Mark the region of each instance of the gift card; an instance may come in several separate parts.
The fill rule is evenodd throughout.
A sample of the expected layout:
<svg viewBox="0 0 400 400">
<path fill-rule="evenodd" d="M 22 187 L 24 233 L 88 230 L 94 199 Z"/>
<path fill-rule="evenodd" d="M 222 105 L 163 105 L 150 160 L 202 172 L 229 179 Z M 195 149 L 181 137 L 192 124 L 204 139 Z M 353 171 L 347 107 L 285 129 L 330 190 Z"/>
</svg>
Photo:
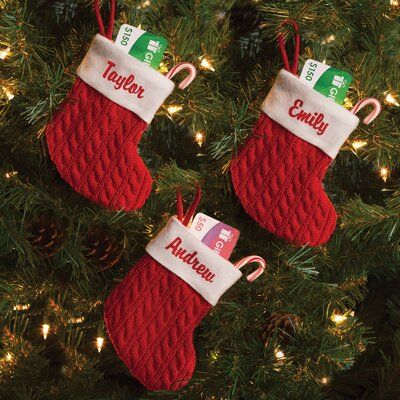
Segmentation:
<svg viewBox="0 0 400 400">
<path fill-rule="evenodd" d="M 332 67 L 326 64 L 310 59 L 306 61 L 299 78 L 315 90 L 338 104 L 342 105 L 346 96 L 347 92 L 352 81 L 352 77 L 350 73 Z"/>
<path fill-rule="evenodd" d="M 162 59 L 165 50 L 169 42 L 165 38 L 126 24 L 123 24 L 118 33 L 115 44 L 133 57 L 146 64 L 154 69 L 157 69 Z"/>
<path fill-rule="evenodd" d="M 224 258 L 228 260 L 240 236 L 240 232 L 236 229 L 228 225 L 202 213 L 198 213 L 194 218 L 189 230 L 194 235 L 215 252 Z"/>
</svg>

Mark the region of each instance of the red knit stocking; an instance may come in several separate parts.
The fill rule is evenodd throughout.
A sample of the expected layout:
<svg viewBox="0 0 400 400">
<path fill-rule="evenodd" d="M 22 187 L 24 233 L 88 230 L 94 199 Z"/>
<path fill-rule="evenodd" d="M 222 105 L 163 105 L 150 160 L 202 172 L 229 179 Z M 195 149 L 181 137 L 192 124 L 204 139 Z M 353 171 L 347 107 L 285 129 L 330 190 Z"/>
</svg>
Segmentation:
<svg viewBox="0 0 400 400">
<path fill-rule="evenodd" d="M 142 257 L 128 275 L 112 292 L 106 301 L 104 315 L 108 334 L 119 356 L 133 375 L 138 379 L 150 390 L 177 390 L 185 385 L 192 376 L 196 362 L 196 357 L 193 342 L 193 332 L 196 327 L 216 303 L 220 295 L 234 283 L 241 275 L 239 268 L 247 263 L 256 262 L 260 263 L 260 268 L 247 277 L 250 282 L 260 275 L 265 267 L 264 261 L 256 256 L 247 257 L 234 266 L 228 261 L 219 256 L 197 239 L 185 228 L 194 212 L 200 197 L 200 191 L 185 217 L 178 194 L 178 218 L 173 217 L 157 237 L 145 248 L 149 254 Z"/>
<path fill-rule="evenodd" d="M 134 210 L 141 207 L 151 192 L 152 179 L 138 152 L 137 146 L 144 131 L 167 96 L 172 92 L 174 85 L 170 78 L 183 69 L 189 69 L 190 75 L 178 86 L 182 89 L 189 85 L 195 76 L 195 68 L 189 63 L 178 64 L 165 76 L 127 54 L 117 47 L 111 40 L 113 29 L 115 9 L 115 0 L 111 0 L 111 9 L 108 27 L 105 31 L 99 8 L 99 0 L 95 0 L 94 7 L 99 27 L 100 34 L 96 35 L 85 57 L 77 71 L 78 78 L 60 109 L 47 128 L 46 135 L 50 156 L 64 180 L 70 184 L 75 190 L 91 200 L 112 209 Z"/>
<path fill-rule="evenodd" d="M 336 155 L 341 145 L 359 122 L 358 117 L 306 85 L 296 76 L 300 44 L 297 24 L 293 21 L 285 21 L 283 25 L 290 23 L 296 29 L 294 65 L 290 66 L 286 52 L 283 36 L 279 35 L 279 44 L 286 70 L 280 71 L 273 87 L 262 105 L 263 112 L 251 136 L 232 161 L 230 170 L 235 191 L 247 213 L 263 227 L 278 236 L 298 245 L 318 245 L 326 242 L 334 231 L 336 223 L 336 212 L 322 186 L 322 182 L 329 164 Z"/>
</svg>

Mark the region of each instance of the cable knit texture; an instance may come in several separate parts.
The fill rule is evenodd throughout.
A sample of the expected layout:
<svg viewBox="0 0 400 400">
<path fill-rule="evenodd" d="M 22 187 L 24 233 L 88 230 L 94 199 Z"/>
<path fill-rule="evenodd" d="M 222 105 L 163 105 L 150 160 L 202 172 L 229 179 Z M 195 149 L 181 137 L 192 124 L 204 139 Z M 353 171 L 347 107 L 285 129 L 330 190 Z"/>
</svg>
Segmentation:
<svg viewBox="0 0 400 400">
<path fill-rule="evenodd" d="M 211 305 L 191 287 L 180 278 L 165 268 L 150 256 L 145 254 L 131 270 L 127 276 L 112 292 L 106 301 L 105 306 L 104 316 L 108 334 L 118 354 L 133 375 L 145 386 L 150 390 L 177 390 L 186 385 L 192 375 L 195 368 L 196 358 L 193 342 L 193 333 L 195 328 L 211 309 Z"/>
<path fill-rule="evenodd" d="M 89 199 L 108 208 L 117 210 L 122 209 L 128 211 L 140 208 L 151 193 L 152 178 L 138 153 L 137 144 L 148 125 L 134 113 L 111 101 L 81 80 L 77 78 L 68 96 L 47 128 L 46 135 L 50 156 L 64 180 L 70 184 L 75 190 Z"/>
<path fill-rule="evenodd" d="M 332 159 L 317 147 L 299 138 L 263 113 L 260 117 L 254 129 L 253 133 L 231 163 L 231 173 L 234 189 L 247 213 L 262 226 L 279 237 L 298 245 L 319 245 L 328 241 L 336 226 L 336 211 L 322 187 L 322 181 Z"/>
</svg>

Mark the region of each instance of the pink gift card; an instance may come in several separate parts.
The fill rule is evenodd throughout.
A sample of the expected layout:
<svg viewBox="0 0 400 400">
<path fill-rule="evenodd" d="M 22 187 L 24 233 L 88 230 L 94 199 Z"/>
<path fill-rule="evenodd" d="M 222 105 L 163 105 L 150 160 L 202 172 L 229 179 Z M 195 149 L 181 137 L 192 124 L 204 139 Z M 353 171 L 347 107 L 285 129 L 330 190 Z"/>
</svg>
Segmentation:
<svg viewBox="0 0 400 400">
<path fill-rule="evenodd" d="M 192 234 L 198 238 L 211 249 L 222 257 L 228 260 L 239 238 L 240 234 L 240 231 L 228 225 L 202 213 L 198 213 L 194 218 L 189 230 Z"/>
</svg>

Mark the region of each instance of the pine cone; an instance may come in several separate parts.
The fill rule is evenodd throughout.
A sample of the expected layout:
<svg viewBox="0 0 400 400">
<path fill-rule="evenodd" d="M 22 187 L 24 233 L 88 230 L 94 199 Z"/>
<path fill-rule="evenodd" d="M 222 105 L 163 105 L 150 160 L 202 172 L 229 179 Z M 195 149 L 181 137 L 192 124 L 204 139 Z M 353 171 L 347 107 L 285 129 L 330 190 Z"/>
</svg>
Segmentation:
<svg viewBox="0 0 400 400">
<path fill-rule="evenodd" d="M 284 344 L 288 344 L 296 332 L 298 326 L 300 322 L 300 318 L 297 316 L 292 314 L 276 313 L 272 313 L 267 319 L 264 327 L 262 331 L 262 338 L 266 347 L 269 341 L 274 335 L 278 338 L 280 342 Z"/>
<path fill-rule="evenodd" d="M 61 247 L 64 242 L 65 234 L 64 225 L 60 219 L 58 219 L 53 215 L 44 213 L 38 216 L 26 227 L 30 237 L 28 239 L 31 245 L 42 254 L 47 257 L 49 257 L 56 253 Z"/>
<path fill-rule="evenodd" d="M 106 270 L 112 267 L 121 259 L 123 248 L 123 246 L 116 236 L 106 231 L 103 227 L 98 226 L 90 230 L 83 244 L 85 248 L 84 255 L 86 259 L 100 270 Z"/>
</svg>

